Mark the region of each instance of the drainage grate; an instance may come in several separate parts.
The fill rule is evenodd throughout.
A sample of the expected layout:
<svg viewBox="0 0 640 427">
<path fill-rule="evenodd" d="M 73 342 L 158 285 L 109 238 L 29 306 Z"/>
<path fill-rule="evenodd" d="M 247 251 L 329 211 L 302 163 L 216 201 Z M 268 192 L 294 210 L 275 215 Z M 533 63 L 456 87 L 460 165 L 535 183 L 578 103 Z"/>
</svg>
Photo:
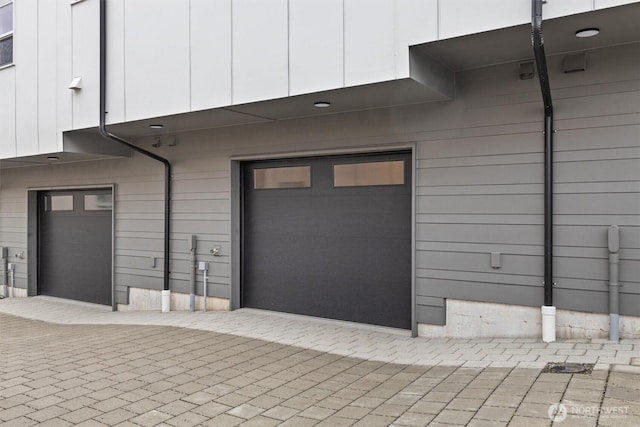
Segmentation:
<svg viewBox="0 0 640 427">
<path fill-rule="evenodd" d="M 579 374 L 590 374 L 593 370 L 595 364 L 581 363 L 548 363 L 545 367 L 542 372 L 549 373 L 556 373 Z"/>
</svg>

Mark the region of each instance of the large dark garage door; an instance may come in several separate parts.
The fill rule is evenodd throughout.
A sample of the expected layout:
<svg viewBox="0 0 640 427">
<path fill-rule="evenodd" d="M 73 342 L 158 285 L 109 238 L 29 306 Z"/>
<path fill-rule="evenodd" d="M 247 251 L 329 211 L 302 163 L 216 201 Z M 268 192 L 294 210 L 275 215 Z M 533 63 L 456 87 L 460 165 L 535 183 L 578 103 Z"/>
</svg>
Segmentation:
<svg viewBox="0 0 640 427">
<path fill-rule="evenodd" d="M 112 271 L 112 190 L 84 190 L 80 191 L 55 191 L 39 193 L 40 220 L 38 294 L 46 295 L 101 304 L 111 305 L 112 301 L 111 275 Z"/>
<path fill-rule="evenodd" d="M 244 195 L 242 305 L 248 307 L 409 329 L 411 314 L 411 153 L 387 153 L 383 154 L 313 158 L 247 163 L 243 167 Z"/>
</svg>

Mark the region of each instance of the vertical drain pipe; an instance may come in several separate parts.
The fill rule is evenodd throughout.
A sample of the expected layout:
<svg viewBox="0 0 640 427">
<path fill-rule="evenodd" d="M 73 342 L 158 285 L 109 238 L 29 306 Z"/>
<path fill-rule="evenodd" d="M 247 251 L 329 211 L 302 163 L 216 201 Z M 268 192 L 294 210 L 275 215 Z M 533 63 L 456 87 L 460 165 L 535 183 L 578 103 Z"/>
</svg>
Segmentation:
<svg viewBox="0 0 640 427">
<path fill-rule="evenodd" d="M 542 316 L 542 338 L 544 342 L 552 342 L 556 340 L 556 308 L 553 304 L 553 181 L 553 104 L 551 94 L 542 33 L 542 6 L 543 0 L 532 0 L 532 41 L 544 106 L 544 134 L 545 138 L 544 149 L 544 304 L 541 308 Z"/>
<path fill-rule="evenodd" d="M 189 262 L 190 273 L 189 280 L 190 295 L 189 306 L 189 312 L 195 312 L 196 288 L 196 258 L 197 238 L 195 235 L 191 235 L 188 241 L 189 249 L 190 253 Z"/>
<path fill-rule="evenodd" d="M 9 283 L 11 290 L 11 295 L 10 293 L 11 298 L 15 298 L 15 264 L 13 263 L 8 263 L 9 279 Z"/>
<path fill-rule="evenodd" d="M 8 249 L 5 247 L 0 247 L 0 259 L 2 260 L 3 272 L 4 295 L 5 299 L 9 297 L 9 293 L 8 272 Z"/>
<path fill-rule="evenodd" d="M 209 280 L 208 271 L 208 263 L 206 262 L 199 262 L 199 270 L 203 271 L 203 312 L 207 312 L 208 286 L 208 278 Z"/>
<path fill-rule="evenodd" d="M 162 300 L 162 312 L 170 312 L 170 230 L 171 208 L 171 165 L 168 160 L 133 144 L 117 136 L 112 134 L 107 130 L 106 117 L 107 59 L 107 40 L 106 0 L 100 0 L 100 26 L 99 30 L 100 34 L 100 120 L 99 129 L 100 133 L 104 138 L 124 145 L 137 152 L 160 162 L 164 165 L 165 173 L 164 179 L 165 183 L 164 235 L 164 270 Z"/>
<path fill-rule="evenodd" d="M 616 225 L 611 225 L 608 230 L 609 269 L 609 301 L 610 327 L 609 340 L 615 342 L 619 342 L 619 227 Z"/>
</svg>

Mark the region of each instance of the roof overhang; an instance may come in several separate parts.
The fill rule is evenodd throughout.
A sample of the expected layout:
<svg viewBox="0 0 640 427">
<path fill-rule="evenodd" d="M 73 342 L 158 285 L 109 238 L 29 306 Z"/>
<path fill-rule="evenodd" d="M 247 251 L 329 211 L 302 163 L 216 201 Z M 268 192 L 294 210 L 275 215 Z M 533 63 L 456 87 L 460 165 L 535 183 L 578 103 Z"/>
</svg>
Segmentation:
<svg viewBox="0 0 640 427">
<path fill-rule="evenodd" d="M 410 46 L 410 76 L 405 78 L 264 101 L 109 125 L 110 132 L 128 139 L 177 134 L 181 132 L 261 123 L 403 105 L 450 100 L 455 96 L 455 73 L 499 64 L 532 60 L 531 25 L 525 24 L 471 35 Z M 560 55 L 640 42 L 640 2 L 547 20 L 543 24 L 546 56 Z M 63 152 L 2 160 L 0 166 L 4 168 L 129 156 L 129 151 L 101 138 L 95 128 L 64 133 Z M 578 38 L 574 35 L 579 29 L 599 27 L 600 35 L 590 38 Z M 330 108 L 318 108 L 313 105 L 318 101 L 330 102 Z M 163 129 L 152 129 L 149 125 L 161 123 Z M 48 159 L 53 154 L 58 160 Z"/>
<path fill-rule="evenodd" d="M 343 88 L 264 101 L 162 117 L 109 125 L 109 130 L 115 134 L 128 138 L 136 138 L 155 135 L 172 134 L 187 131 L 244 125 L 356 111 L 402 105 L 448 100 L 452 99 L 454 91 L 454 74 L 430 58 L 418 58 L 411 61 L 411 77 L 372 84 Z M 328 108 L 319 108 L 313 105 L 318 101 L 331 103 Z M 162 124 L 162 129 L 150 129 L 151 124 Z"/>
<path fill-rule="evenodd" d="M 559 55 L 639 42 L 640 38 L 640 2 L 547 20 L 543 21 L 543 29 L 545 52 L 547 56 Z M 411 51 L 413 55 L 420 57 L 429 57 L 455 72 L 512 62 L 533 60 L 533 51 L 531 39 L 531 23 L 460 37 L 412 46 Z M 595 27 L 600 29 L 600 34 L 590 38 L 579 38 L 575 36 L 577 30 Z"/>
</svg>

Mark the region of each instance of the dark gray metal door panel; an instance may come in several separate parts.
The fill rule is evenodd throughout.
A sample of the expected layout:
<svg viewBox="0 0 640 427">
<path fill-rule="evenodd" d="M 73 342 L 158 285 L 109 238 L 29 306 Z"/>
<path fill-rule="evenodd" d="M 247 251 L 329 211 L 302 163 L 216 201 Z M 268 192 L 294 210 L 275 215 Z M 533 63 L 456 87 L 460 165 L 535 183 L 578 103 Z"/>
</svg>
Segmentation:
<svg viewBox="0 0 640 427">
<path fill-rule="evenodd" d="M 385 155 L 331 157 L 295 160 L 288 162 L 255 162 L 244 166 L 245 193 L 244 202 L 243 255 L 243 306 L 410 329 L 411 237 L 411 157 L 409 153 L 394 153 Z M 333 163 L 391 160 L 405 160 L 405 185 L 333 188 Z M 253 190 L 253 170 L 257 168 L 299 164 L 311 165 L 312 170 L 312 188 L 261 190 Z"/>
<path fill-rule="evenodd" d="M 111 194 L 111 190 L 92 190 L 87 191 L 46 192 L 40 194 L 39 261 L 38 292 L 39 294 L 108 305 L 112 304 L 112 287 L 111 283 L 112 265 L 112 210 L 88 211 L 84 209 L 84 195 Z M 54 211 L 45 209 L 45 197 L 61 195 L 73 195 L 73 210 Z"/>
</svg>

